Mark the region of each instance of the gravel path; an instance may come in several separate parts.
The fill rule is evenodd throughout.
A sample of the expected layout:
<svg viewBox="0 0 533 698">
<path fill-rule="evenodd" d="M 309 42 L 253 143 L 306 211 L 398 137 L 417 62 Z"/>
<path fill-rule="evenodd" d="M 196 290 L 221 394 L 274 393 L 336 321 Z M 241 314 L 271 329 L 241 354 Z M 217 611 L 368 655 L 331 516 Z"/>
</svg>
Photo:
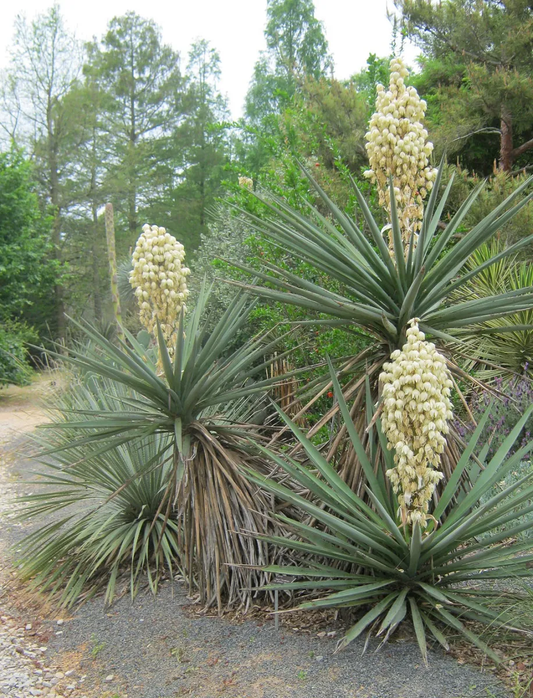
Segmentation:
<svg viewBox="0 0 533 698">
<path fill-rule="evenodd" d="M 6 432 L 6 413 L 0 406 L 0 550 L 3 562 L 0 566 L 0 698 L 28 698 L 32 696 L 83 698 L 177 698 L 182 695 L 197 698 L 407 698 L 502 698 L 511 694 L 491 675 L 460 664 L 437 649 L 431 653 L 429 668 L 424 668 L 417 645 L 407 639 L 395 641 L 376 653 L 373 645 L 362 655 L 363 642 L 355 642 L 341 654 L 333 654 L 340 630 L 333 624 L 318 630 L 286 615 L 278 632 L 269 618 L 236 621 L 200 614 L 177 584 L 165 583 L 156 599 L 148 594 L 139 594 L 133 605 L 127 596 L 105 609 L 101 598 L 92 598 L 71 615 L 37 605 L 17 582 L 6 548 L 26 532 L 26 526 L 14 520 L 17 495 L 29 488 L 20 484 L 32 465 L 23 457 L 24 440 Z"/>
</svg>

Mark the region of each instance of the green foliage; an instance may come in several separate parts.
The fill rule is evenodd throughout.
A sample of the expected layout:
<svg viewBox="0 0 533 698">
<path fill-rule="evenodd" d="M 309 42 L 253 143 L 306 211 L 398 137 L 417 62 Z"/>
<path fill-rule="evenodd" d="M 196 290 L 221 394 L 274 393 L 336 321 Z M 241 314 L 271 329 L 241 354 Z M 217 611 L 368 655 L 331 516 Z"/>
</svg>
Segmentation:
<svg viewBox="0 0 533 698">
<path fill-rule="evenodd" d="M 521 376 L 514 375 L 504 382 L 501 378 L 496 378 L 493 385 L 499 392 L 498 398 L 492 404 L 492 396 L 487 392 L 473 394 L 470 405 L 474 418 L 478 421 L 491 404 L 490 415 L 482 434 L 482 439 L 488 449 L 488 453 L 491 457 L 497 450 L 510 433 L 518 417 L 524 414 L 533 402 L 533 381 L 525 374 Z M 517 441 L 516 449 L 528 441 L 533 433 L 533 416 L 525 422 L 523 432 L 520 436 L 521 440 Z"/>
<path fill-rule="evenodd" d="M 122 215 L 127 225 L 126 239 L 121 241 L 124 249 L 134 244 L 138 235 L 140 203 L 150 200 L 172 177 L 172 140 L 173 132 L 183 112 L 182 95 L 183 78 L 180 73 L 178 55 L 169 47 L 162 43 L 160 30 L 153 21 L 143 19 L 132 11 L 111 20 L 107 33 L 100 43 L 94 42 L 88 46 L 88 60 L 83 70 L 100 93 L 98 100 L 100 110 L 98 128 L 105 136 L 106 147 L 113 152 L 113 158 L 106 158 L 105 187 L 108 197 L 112 198 L 116 211 Z"/>
<path fill-rule="evenodd" d="M 430 112 L 451 139 L 452 134 L 464 143 L 479 132 L 496 133 L 499 137 L 483 144 L 488 153 L 483 174 L 487 174 L 493 159 L 498 158 L 501 168 L 506 171 L 527 165 L 531 158 L 532 141 L 533 67 L 533 12 L 529 0 L 471 2 L 467 0 L 450 0 L 437 4 L 424 0 L 396 0 L 395 4 L 402 11 L 403 31 L 420 46 L 429 62 L 427 66 L 432 76 L 429 92 L 433 108 Z M 474 166 L 467 150 L 465 156 L 467 166 Z"/>
<path fill-rule="evenodd" d="M 367 164 L 364 136 L 367 128 L 367 107 L 364 96 L 358 91 L 352 82 L 344 83 L 331 79 L 323 78 L 319 80 L 306 80 L 301 92 L 290 107 L 286 109 L 279 119 L 279 127 L 285 148 L 290 150 L 290 154 L 301 159 L 308 158 L 321 168 L 320 179 L 329 179 L 329 187 L 324 182 L 325 189 L 333 194 L 333 186 L 338 199 L 341 192 L 345 197 L 349 196 L 349 190 L 338 169 L 339 162 L 356 177 Z"/>
<path fill-rule="evenodd" d="M 165 522 L 163 506 L 164 492 L 172 465 L 172 442 L 168 435 L 155 435 L 149 438 L 133 440 L 100 453 L 95 449 L 87 449 L 81 443 L 72 447 L 68 425 L 79 418 L 80 414 L 100 410 L 117 411 L 122 409 L 125 401 L 140 397 L 110 379 L 87 376 L 82 382 L 74 382 L 58 400 L 52 417 L 54 425 L 41 441 L 42 450 L 55 450 L 54 458 L 41 457 L 41 490 L 27 498 L 23 517 L 31 519 L 53 516 L 53 522 L 44 524 L 24 539 L 21 552 L 23 577 L 32 579 L 32 586 L 46 592 L 57 592 L 62 604 L 70 607 L 83 593 L 107 583 L 105 600 L 110 603 L 114 598 L 118 573 L 129 572 L 130 595 L 135 596 L 144 573 L 154 594 L 161 575 L 166 572 L 172 576 L 179 568 L 179 554 L 176 523 L 171 520 Z M 87 427 L 81 425 L 75 430 L 79 438 L 95 436 L 87 418 Z"/>
<path fill-rule="evenodd" d="M 27 360 L 28 356 L 26 347 L 27 343 L 36 342 L 37 338 L 35 331 L 24 324 L 19 322 L 8 321 L 0 322 L 0 386 L 9 384 L 22 385 L 30 383 L 32 372 Z"/>
<path fill-rule="evenodd" d="M 312 0 L 269 0 L 267 6 L 267 24 L 264 32 L 267 45 L 267 52 L 262 54 L 254 69 L 254 75 L 246 101 L 246 115 L 258 127 L 268 116 L 276 113 L 289 104 L 293 97 L 301 88 L 306 78 L 318 79 L 328 73 L 333 66 L 321 23 L 314 17 L 314 5 Z"/>
<path fill-rule="evenodd" d="M 457 230 L 482 187 L 478 187 L 464 203 L 441 234 L 437 234 L 441 211 L 445 205 L 450 183 L 438 204 L 437 200 L 443 166 L 426 207 L 424 222 L 416 249 L 411 239 L 410 252 L 405 260 L 398 218 L 393 208 L 392 223 L 396 265 L 392 260 L 379 228 L 358 188 L 354 188 L 364 221 L 372 236 L 374 248 L 354 220 L 341 211 L 308 173 L 309 180 L 329 212 L 329 219 L 312 209 L 309 216 L 304 216 L 278 197 L 255 194 L 269 212 L 270 218 L 248 217 L 253 227 L 292 254 L 293 258 L 312 266 L 318 274 L 334 281 L 340 290 L 330 290 L 329 285 L 312 282 L 277 265 L 266 263 L 264 272 L 248 270 L 268 285 L 248 287 L 268 299 L 300 307 L 313 312 L 324 326 L 362 327 L 376 337 L 373 360 L 378 361 L 403 344 L 408 321 L 415 316 L 421 319 L 421 329 L 443 340 L 451 338 L 450 332 L 462 333 L 466 328 L 530 308 L 533 291 L 528 288 L 449 305 L 451 292 L 458 290 L 482 271 L 483 267 L 461 276 L 457 274 L 474 251 L 488 240 L 532 198 L 532 193 L 517 204 L 511 205 L 530 183 L 528 179 L 502 204 L 490 213 L 447 253 L 441 254 Z M 532 235 L 501 252 L 500 258 L 512 255 L 532 241 Z"/>
<path fill-rule="evenodd" d="M 30 162 L 24 158 L 23 154 L 13 146 L 10 151 L 0 154 L 0 319 L 22 316 L 35 297 L 35 287 L 42 285 L 47 287 L 48 293 L 57 268 L 49 258 L 50 252 L 49 231 L 51 220 L 41 216 Z"/>
<path fill-rule="evenodd" d="M 246 97 L 245 112 L 245 133 L 241 136 L 240 161 L 245 163 L 248 170 L 256 175 L 272 155 L 270 143 L 278 131 L 277 117 L 286 109 L 292 107 L 295 99 L 302 91 L 307 80 L 319 80 L 328 74 L 333 65 L 320 22 L 314 17 L 314 6 L 312 0 L 269 0 L 267 7 L 267 23 L 265 34 L 268 50 L 262 53 L 255 65 L 253 77 Z"/>
<path fill-rule="evenodd" d="M 176 145 L 173 162 L 168 163 L 178 171 L 174 174 L 168 173 L 169 181 L 164 183 L 163 190 L 156 191 L 142 211 L 145 218 L 167 227 L 186 247 L 189 254 L 198 246 L 202 235 L 207 232 L 208 213 L 223 191 L 222 182 L 228 157 L 228 141 L 227 124 L 229 117 L 227 101 L 217 89 L 220 76 L 220 59 L 217 51 L 204 40 L 198 40 L 191 48 L 186 72 L 184 77 L 183 102 L 184 116 L 176 126 L 173 138 Z"/>
<path fill-rule="evenodd" d="M 9 116 L 6 127 L 10 137 L 19 145 L 24 145 L 31 154 L 34 163 L 42 207 L 50 212 L 53 219 L 48 229 L 51 241 L 51 253 L 59 271 L 64 272 L 64 247 L 66 232 L 63 227 L 64 215 L 71 204 L 71 182 L 79 168 L 76 160 L 77 136 L 80 111 L 71 107 L 76 103 L 68 99 L 69 92 L 76 87 L 81 67 L 80 46 L 65 28 L 58 6 L 55 5 L 29 23 L 23 16 L 17 17 L 15 24 L 15 40 L 11 55 L 11 62 L 3 87 L 5 108 Z M 64 286 L 58 274 L 52 294 L 44 294 L 47 302 L 40 310 L 46 310 L 52 335 L 64 340 L 66 336 Z"/>
<path fill-rule="evenodd" d="M 365 100 L 367 109 L 367 123 L 374 110 L 376 101 L 378 84 L 388 85 L 390 77 L 390 60 L 387 58 L 379 58 L 376 54 L 370 53 L 367 59 L 367 64 L 365 68 L 357 74 L 353 76 L 352 80 L 359 94 L 363 96 Z"/>
<path fill-rule="evenodd" d="M 464 167 L 482 176 L 490 175 L 499 156 L 500 136 L 499 125 L 496 120 L 488 120 L 476 108 L 474 95 L 463 73 L 452 63 L 424 57 L 421 61 L 422 72 L 410 76 L 409 81 L 425 99 L 428 106 L 426 114 L 426 125 L 435 148 L 435 156 L 440 157 L 445 153 L 448 158 L 456 160 Z"/>
<path fill-rule="evenodd" d="M 533 466 L 530 460 L 525 460 L 517 464 L 515 468 L 511 471 L 486 494 L 482 497 L 481 504 L 484 504 L 493 497 L 498 495 L 506 489 L 522 481 L 518 486 L 517 495 L 524 490 L 524 483 L 533 478 Z M 515 523 L 518 525 L 529 523 L 515 536 L 518 540 L 523 541 L 533 536 L 533 514 L 527 511 L 525 514 L 516 516 Z M 531 437 L 531 431 L 528 432 L 529 436 L 522 439 L 522 443 L 526 443 L 527 439 Z M 506 528 L 503 524 L 497 531 L 505 532 Z M 527 503 L 530 507 L 533 502 L 533 498 L 528 498 Z M 530 421 L 529 430 L 533 428 L 533 420 L 530 416 Z M 496 452 L 496 445 L 493 441 L 493 452 Z M 501 445 L 504 439 L 499 439 Z M 527 423 L 524 429 L 528 428 Z M 506 430 L 507 435 L 510 429 Z M 486 537 L 491 534 L 484 534 Z M 515 419 L 517 413 L 514 413 Z"/>
<path fill-rule="evenodd" d="M 324 35 L 322 25 L 314 16 L 314 5 L 312 0 L 268 0 L 267 7 L 267 24 L 265 30 L 265 35 L 268 49 L 274 53 L 278 72 L 284 72 L 288 80 L 292 80 L 303 75 L 318 78 L 324 74 L 332 65 L 332 60 L 328 53 L 328 45 Z"/>
<path fill-rule="evenodd" d="M 22 384 L 29 382 L 31 370 L 28 364 L 26 344 L 38 342 L 38 332 L 46 331 L 46 321 L 50 319 L 49 300 L 59 274 L 59 267 L 52 258 L 50 240 L 51 218 L 41 215 L 36 194 L 32 167 L 21 151 L 12 146 L 10 151 L 0 154 L 0 385 L 9 383 Z"/>
<path fill-rule="evenodd" d="M 250 479 L 290 504 L 302 514 L 298 517 L 278 515 L 283 522 L 291 526 L 297 538 L 289 542 L 286 538 L 270 538 L 271 542 L 307 555 L 306 562 L 298 566 L 268 567 L 268 572 L 296 577 L 294 582 L 269 585 L 269 589 L 299 590 L 312 596 L 298 608 L 361 608 L 360 618 L 346 633 L 339 646 L 344 647 L 363 633 L 375 634 L 385 643 L 406 618 L 411 620 L 423 658 L 427 663 L 427 637 L 435 639 L 448 650 L 448 644 L 441 627 L 462 635 L 499 663 L 499 657 L 464 621 L 470 619 L 489 626 L 496 623 L 509 627 L 510 616 L 493 608 L 490 601 L 494 596 L 507 596 L 506 592 L 490 590 L 485 584 L 510 577 L 530 579 L 532 575 L 530 542 L 518 542 L 515 537 L 530 526 L 529 520 L 521 519 L 532 512 L 533 481 L 531 471 L 482 503 L 483 497 L 524 459 L 533 448 L 533 440 L 507 457 L 524 424 L 533 412 L 531 405 L 493 457 L 488 461 L 485 448 L 477 455 L 483 467 L 472 488 L 465 496 L 456 498 L 458 482 L 463 471 L 477 472 L 479 467 L 473 456 L 488 414 L 484 416 L 465 449 L 433 512 L 434 519 L 424 532 L 418 526 L 401 526 L 393 493 L 386 485 L 382 466 L 394 468 L 393 454 L 387 449 L 378 419 L 370 430 L 368 456 L 357 433 L 339 384 L 332 369 L 331 376 L 349 438 L 360 460 L 371 502 L 369 507 L 353 492 L 313 445 L 288 418 L 284 418 L 305 451 L 307 459 L 305 463 L 271 453 L 270 457 L 289 477 L 293 487 L 276 483 L 250 472 Z M 300 488 L 311 495 L 307 498 L 295 492 Z M 367 404 L 369 424 L 373 414 L 372 406 Z"/>
</svg>

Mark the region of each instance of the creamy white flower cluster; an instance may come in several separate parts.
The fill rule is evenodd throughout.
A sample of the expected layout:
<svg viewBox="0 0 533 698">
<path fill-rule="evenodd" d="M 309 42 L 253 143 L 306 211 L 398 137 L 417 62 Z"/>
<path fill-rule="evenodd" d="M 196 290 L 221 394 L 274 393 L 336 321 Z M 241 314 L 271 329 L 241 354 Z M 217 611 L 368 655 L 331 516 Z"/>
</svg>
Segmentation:
<svg viewBox="0 0 533 698">
<path fill-rule="evenodd" d="M 371 168 L 364 173 L 373 183 L 377 182 L 380 205 L 386 208 L 390 215 L 390 200 L 389 179 L 392 174 L 393 184 L 404 244 L 408 244 L 411 235 L 420 229 L 423 216 L 423 200 L 432 188 L 437 171 L 429 165 L 429 158 L 433 149 L 433 144 L 427 141 L 428 133 L 422 123 L 426 109 L 426 102 L 420 99 L 415 87 L 405 87 L 404 80 L 409 74 L 401 58 L 394 58 L 390 64 L 391 72 L 389 90 L 377 84 L 376 112 L 372 115 L 366 137 L 368 142 L 366 146 Z"/>
<path fill-rule="evenodd" d="M 253 181 L 250 177 L 244 176 L 239 176 L 238 179 L 239 186 L 242 188 L 247 188 L 245 189 L 253 190 Z"/>
<path fill-rule="evenodd" d="M 143 232 L 139 237 L 133 255 L 133 269 L 130 275 L 130 283 L 134 287 L 140 310 L 140 321 L 150 332 L 154 332 L 158 319 L 168 347 L 171 351 L 174 344 L 173 339 L 177 318 L 189 294 L 185 280 L 191 271 L 183 263 L 185 252 L 183 246 L 162 227 L 143 225 Z"/>
<path fill-rule="evenodd" d="M 426 341 L 424 333 L 420 331 L 417 319 L 412 319 L 407 334 L 407 342 L 402 349 L 392 353 L 391 362 L 385 363 L 380 378 L 382 385 L 383 410 L 381 420 L 388 443 L 388 448 L 395 450 L 394 459 L 396 467 L 386 471 L 398 500 L 403 521 L 409 523 L 419 522 L 422 527 L 426 525 L 428 506 L 436 485 L 443 475 L 438 469 L 446 441 L 445 436 L 449 430 L 447 422 L 452 416 L 452 405 L 449 397 L 453 384 L 444 358 L 436 349 L 434 344 Z"/>
</svg>

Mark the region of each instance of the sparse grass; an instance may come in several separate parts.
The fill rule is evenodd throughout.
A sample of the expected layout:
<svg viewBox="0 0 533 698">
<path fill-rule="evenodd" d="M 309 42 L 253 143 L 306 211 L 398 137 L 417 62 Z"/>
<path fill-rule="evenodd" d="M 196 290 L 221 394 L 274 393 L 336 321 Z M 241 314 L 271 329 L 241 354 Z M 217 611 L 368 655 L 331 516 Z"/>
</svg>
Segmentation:
<svg viewBox="0 0 533 698">
<path fill-rule="evenodd" d="M 92 659 L 96 659 L 99 654 L 105 649 L 107 643 L 99 640 L 95 634 L 91 634 L 91 648 L 90 652 Z"/>
<path fill-rule="evenodd" d="M 175 657 L 178 662 L 183 663 L 188 661 L 186 654 L 186 648 L 182 646 L 175 646 L 170 651 L 171 656 Z"/>
</svg>

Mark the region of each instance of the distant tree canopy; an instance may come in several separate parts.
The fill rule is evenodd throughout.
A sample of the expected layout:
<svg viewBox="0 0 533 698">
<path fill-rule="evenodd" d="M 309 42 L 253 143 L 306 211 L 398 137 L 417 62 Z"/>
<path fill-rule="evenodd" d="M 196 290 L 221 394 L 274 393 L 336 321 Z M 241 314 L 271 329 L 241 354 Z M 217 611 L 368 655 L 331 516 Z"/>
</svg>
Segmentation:
<svg viewBox="0 0 533 698">
<path fill-rule="evenodd" d="M 532 162 L 533 150 L 533 6 L 530 0 L 445 0 L 436 4 L 430 0 L 396 0 L 395 4 L 402 14 L 404 32 L 420 46 L 423 52 L 423 76 L 418 85 L 427 95 L 433 109 L 431 115 L 442 139 L 447 142 L 447 149 L 458 151 L 463 146 L 474 148 L 496 142 L 499 147 L 495 149 L 500 169 L 507 172 Z"/>
<path fill-rule="evenodd" d="M 0 321 L 25 319 L 38 292 L 45 292 L 45 286 L 49 291 L 58 270 L 51 257 L 52 252 L 49 237 L 52 217 L 42 218 L 30 163 L 17 148 L 13 147 L 8 151 L 0 154 Z"/>
<path fill-rule="evenodd" d="M 66 337 L 65 313 L 82 314 L 92 321 L 105 323 L 110 311 L 109 284 L 102 213 L 105 202 L 113 203 L 116 214 L 117 248 L 120 256 L 125 259 L 146 221 L 166 227 L 185 244 L 190 256 L 207 230 L 207 212 L 221 190 L 221 184 L 229 157 L 226 103 L 217 88 L 220 72 L 218 52 L 202 39 L 193 46 L 185 70 L 177 52 L 163 43 L 158 25 L 131 12 L 111 20 L 102 38 L 82 46 L 67 32 L 57 5 L 30 21 L 17 19 L 11 65 L 1 78 L 0 91 L 2 112 L 1 129 L 5 144 L 12 140 L 25 149 L 34 163 L 33 177 L 42 210 L 50 214 L 49 253 L 63 273 L 48 302 L 53 312 L 48 324 L 51 335 L 62 340 Z"/>
<path fill-rule="evenodd" d="M 254 69 L 254 74 L 246 101 L 246 116 L 256 124 L 269 115 L 278 111 L 289 103 L 308 78 L 320 79 L 331 73 L 333 65 L 322 25 L 314 16 L 314 3 L 310 0 L 268 0 L 267 9 L 267 24 L 264 32 L 268 50 L 262 54 Z"/>
</svg>

